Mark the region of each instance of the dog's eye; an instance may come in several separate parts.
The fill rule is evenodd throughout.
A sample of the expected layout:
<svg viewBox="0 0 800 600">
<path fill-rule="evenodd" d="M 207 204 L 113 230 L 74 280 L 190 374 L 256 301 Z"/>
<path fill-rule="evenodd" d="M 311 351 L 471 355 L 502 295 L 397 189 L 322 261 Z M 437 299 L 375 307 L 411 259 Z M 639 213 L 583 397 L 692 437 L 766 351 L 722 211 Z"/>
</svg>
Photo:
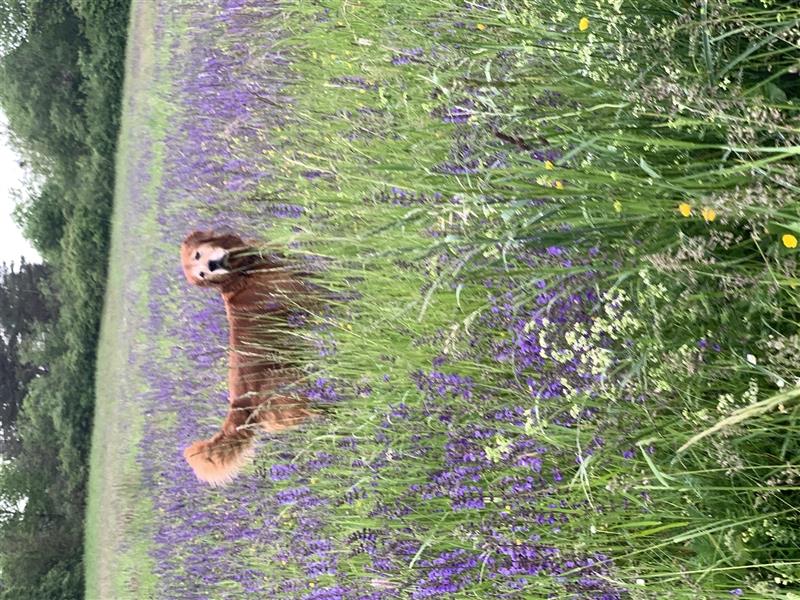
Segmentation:
<svg viewBox="0 0 800 600">
<path fill-rule="evenodd" d="M 200 256 L 200 255 L 199 251 L 197 251 L 195 256 L 195 260 L 199 260 Z"/>
</svg>

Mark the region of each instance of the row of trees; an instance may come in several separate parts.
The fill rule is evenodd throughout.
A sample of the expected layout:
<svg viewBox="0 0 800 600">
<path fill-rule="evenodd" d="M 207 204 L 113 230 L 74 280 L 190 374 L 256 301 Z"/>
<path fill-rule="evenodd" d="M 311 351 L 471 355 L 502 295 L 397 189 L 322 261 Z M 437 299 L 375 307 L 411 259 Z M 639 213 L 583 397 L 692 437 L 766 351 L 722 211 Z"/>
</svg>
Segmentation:
<svg viewBox="0 0 800 600">
<path fill-rule="evenodd" d="M 83 594 L 83 526 L 91 424 L 94 401 L 95 353 L 104 292 L 113 190 L 114 157 L 119 120 L 129 0 L 0 0 L 0 106 L 7 117 L 13 143 L 38 182 L 14 213 L 25 234 L 45 260 L 43 265 L 22 264 L 0 270 L 0 483 L 0 599 L 80 598 Z"/>
</svg>

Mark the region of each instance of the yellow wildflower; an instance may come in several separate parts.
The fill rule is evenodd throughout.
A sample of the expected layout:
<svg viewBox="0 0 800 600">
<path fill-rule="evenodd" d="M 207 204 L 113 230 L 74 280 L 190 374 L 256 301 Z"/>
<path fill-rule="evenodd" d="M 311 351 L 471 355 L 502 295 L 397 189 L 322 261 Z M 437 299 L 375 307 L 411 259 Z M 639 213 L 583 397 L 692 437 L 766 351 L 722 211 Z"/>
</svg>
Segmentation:
<svg viewBox="0 0 800 600">
<path fill-rule="evenodd" d="M 546 170 L 553 170 L 554 168 L 554 164 L 550 161 L 548 160 L 544 162 L 544 166 Z"/>
<path fill-rule="evenodd" d="M 684 202 L 685 203 L 681 203 L 678 207 L 678 210 L 682 216 L 686 217 L 690 216 L 692 212 L 692 208 L 689 204 Z"/>
<path fill-rule="evenodd" d="M 622 203 L 618 200 L 616 200 L 613 205 L 614 209 L 617 213 L 621 213 L 622 209 Z"/>
<path fill-rule="evenodd" d="M 578 26 L 580 31 L 586 31 L 589 27 L 589 19 L 586 17 L 584 17 L 580 19 L 579 24 Z"/>
<path fill-rule="evenodd" d="M 702 216 L 706 222 L 711 222 L 715 220 L 716 216 L 716 212 L 712 208 L 704 207 L 701 212 Z"/>
<path fill-rule="evenodd" d="M 798 246 L 798 239 L 792 234 L 784 234 L 782 237 L 782 241 L 783 245 L 787 248 L 793 249 Z"/>
<path fill-rule="evenodd" d="M 482 31 L 486 29 L 486 25 L 482 23 L 478 23 L 476 26 L 477 29 L 481 31 Z"/>
<path fill-rule="evenodd" d="M 560 181 L 556 181 L 555 183 L 555 187 L 560 190 L 564 189 L 564 186 L 562 182 Z"/>
</svg>

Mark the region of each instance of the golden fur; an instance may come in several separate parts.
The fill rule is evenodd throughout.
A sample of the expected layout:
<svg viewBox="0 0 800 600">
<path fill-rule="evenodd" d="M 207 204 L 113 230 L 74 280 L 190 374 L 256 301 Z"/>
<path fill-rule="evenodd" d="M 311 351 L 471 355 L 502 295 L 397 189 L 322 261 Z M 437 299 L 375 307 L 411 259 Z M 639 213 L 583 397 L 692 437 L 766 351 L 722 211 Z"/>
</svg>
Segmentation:
<svg viewBox="0 0 800 600">
<path fill-rule="evenodd" d="M 265 333 L 265 321 L 282 324 L 293 306 L 302 305 L 312 292 L 299 273 L 291 269 L 287 262 L 254 244 L 247 244 L 237 235 L 216 233 L 212 231 L 195 231 L 186 237 L 181 246 L 181 259 L 184 273 L 190 284 L 218 288 L 223 299 L 229 326 L 229 410 L 219 432 L 209 439 L 192 443 L 184 452 L 185 458 L 199 479 L 212 485 L 223 485 L 231 481 L 250 457 L 257 427 L 272 432 L 295 426 L 313 414 L 307 407 L 307 400 L 286 393 L 285 389 L 299 378 L 296 370 L 280 356 L 264 356 L 263 348 L 266 341 L 272 348 L 286 343 L 286 339 L 275 339 L 274 327 L 270 327 L 271 333 Z"/>
</svg>

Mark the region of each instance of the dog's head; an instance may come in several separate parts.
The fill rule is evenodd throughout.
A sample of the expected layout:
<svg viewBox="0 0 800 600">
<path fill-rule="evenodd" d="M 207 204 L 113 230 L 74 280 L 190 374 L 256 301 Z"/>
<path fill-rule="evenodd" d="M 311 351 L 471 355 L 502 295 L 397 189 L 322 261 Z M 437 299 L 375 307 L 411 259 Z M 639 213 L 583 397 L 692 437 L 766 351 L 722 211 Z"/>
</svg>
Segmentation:
<svg viewBox="0 0 800 600">
<path fill-rule="evenodd" d="M 229 281 L 231 277 L 241 271 L 246 257 L 241 255 L 247 252 L 247 246 L 238 235 L 227 233 L 219 233 L 212 231 L 195 231 L 186 237 L 181 246 L 181 260 L 184 273 L 189 283 L 200 286 L 221 285 Z"/>
</svg>

